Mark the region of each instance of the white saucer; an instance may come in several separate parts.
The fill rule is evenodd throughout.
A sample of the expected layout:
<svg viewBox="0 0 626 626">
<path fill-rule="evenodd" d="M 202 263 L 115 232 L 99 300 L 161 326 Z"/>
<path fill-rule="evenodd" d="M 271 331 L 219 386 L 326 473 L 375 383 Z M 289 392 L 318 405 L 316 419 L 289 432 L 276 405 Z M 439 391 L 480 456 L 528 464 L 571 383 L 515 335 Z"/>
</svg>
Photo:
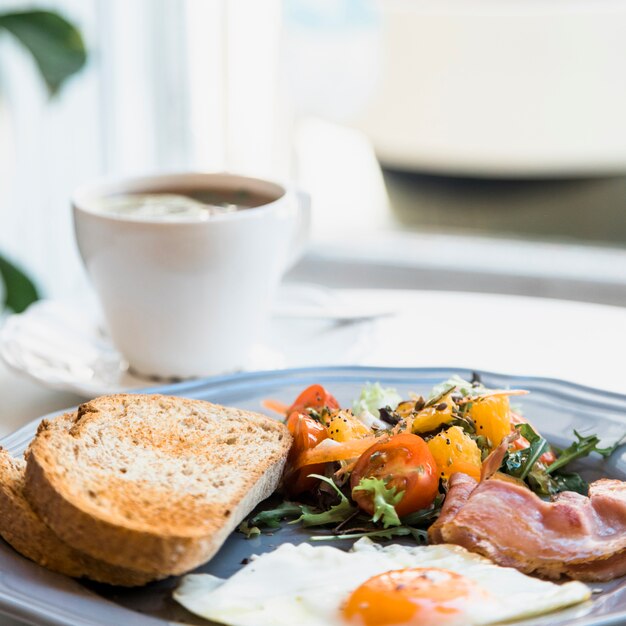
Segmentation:
<svg viewBox="0 0 626 626">
<path fill-rule="evenodd" d="M 109 338 L 91 307 L 50 300 L 43 300 L 32 305 L 26 312 L 8 317 L 0 330 L 0 355 L 10 368 L 50 388 L 73 392 L 86 397 L 122 392 L 164 384 L 169 381 L 145 377 L 132 372 Z M 363 340 L 372 321 L 361 320 L 356 323 L 339 323 L 333 319 L 287 318 L 278 311 L 271 324 L 268 343 L 254 347 L 245 370 L 265 370 L 318 364 L 321 354 L 329 355 L 328 364 L 343 364 L 358 360 L 367 344 Z"/>
</svg>

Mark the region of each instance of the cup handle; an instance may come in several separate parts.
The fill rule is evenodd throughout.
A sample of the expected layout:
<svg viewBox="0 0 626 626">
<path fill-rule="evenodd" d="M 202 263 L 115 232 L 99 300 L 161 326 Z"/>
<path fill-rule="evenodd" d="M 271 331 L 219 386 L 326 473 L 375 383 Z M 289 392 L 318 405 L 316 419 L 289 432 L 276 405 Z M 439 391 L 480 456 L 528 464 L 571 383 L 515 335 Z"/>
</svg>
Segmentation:
<svg viewBox="0 0 626 626">
<path fill-rule="evenodd" d="M 297 205 L 297 211 L 292 238 L 287 258 L 286 269 L 289 269 L 299 261 L 305 249 L 309 239 L 311 220 L 311 198 L 309 194 L 298 190 L 294 192 Z"/>
</svg>

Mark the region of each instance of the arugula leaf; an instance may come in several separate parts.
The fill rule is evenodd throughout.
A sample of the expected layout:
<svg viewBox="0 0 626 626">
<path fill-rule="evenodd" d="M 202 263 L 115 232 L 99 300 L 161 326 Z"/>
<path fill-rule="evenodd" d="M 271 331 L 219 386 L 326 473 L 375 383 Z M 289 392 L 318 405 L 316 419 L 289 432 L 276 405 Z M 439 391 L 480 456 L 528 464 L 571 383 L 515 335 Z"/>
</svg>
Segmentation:
<svg viewBox="0 0 626 626">
<path fill-rule="evenodd" d="M 261 530 L 256 526 L 250 526 L 248 521 L 245 520 L 238 526 L 237 531 L 245 535 L 247 540 L 248 539 L 255 537 L 261 534 Z"/>
<path fill-rule="evenodd" d="M 557 460 L 546 469 L 546 473 L 550 474 L 564 467 L 572 461 L 587 456 L 592 452 L 596 452 L 606 458 L 610 456 L 618 447 L 626 443 L 626 434 L 618 440 L 611 446 L 604 448 L 599 448 L 597 444 L 601 441 L 597 435 L 591 435 L 584 437 L 575 430 L 574 431 L 577 441 L 573 442 L 568 448 L 562 450 Z"/>
<path fill-rule="evenodd" d="M 563 491 L 574 491 L 587 496 L 588 490 L 588 484 L 578 473 L 565 473 L 560 470 L 572 461 L 588 455 L 592 452 L 597 452 L 606 458 L 624 443 L 624 437 L 611 446 L 604 448 L 598 448 L 599 438 L 595 435 L 584 437 L 574 430 L 577 440 L 561 452 L 556 461 L 547 467 L 537 462 L 542 454 L 551 448 L 545 439 L 537 434 L 529 424 L 521 424 L 516 426 L 531 445 L 527 448 L 508 454 L 504 462 L 507 473 L 527 481 L 532 490 L 540 496 L 548 497 Z"/>
<path fill-rule="evenodd" d="M 509 473 L 523 480 L 527 477 L 541 456 L 550 449 L 549 444 L 546 439 L 536 433 L 532 427 L 527 423 L 517 424 L 516 427 L 527 440 L 530 444 L 529 447 L 514 453 L 510 455 L 519 466 Z"/>
<path fill-rule="evenodd" d="M 303 509 L 309 509 L 305 505 L 284 501 L 275 508 L 262 511 L 250 519 L 249 524 L 257 526 L 264 526 L 270 528 L 276 528 L 280 527 L 280 520 L 290 517 L 299 516 L 303 514 Z"/>
<path fill-rule="evenodd" d="M 605 458 L 609 457 L 620 447 L 626 443 L 626 433 L 612 445 L 605 448 L 600 448 L 596 447 L 594 451 L 598 453 Z"/>
<path fill-rule="evenodd" d="M 405 526 L 398 526 L 390 528 L 363 532 L 332 535 L 318 535 L 310 537 L 310 541 L 332 541 L 346 539 L 359 539 L 363 537 L 379 538 L 386 539 L 391 539 L 395 536 L 406 536 L 410 535 L 420 542 L 426 542 L 427 538 L 426 531 Z"/>
<path fill-rule="evenodd" d="M 531 490 L 541 497 L 550 497 L 558 493 L 565 491 L 573 491 L 586 496 L 588 493 L 589 485 L 578 473 L 564 473 L 556 472 L 550 476 L 546 471 L 546 467 L 541 464 L 537 464 L 533 470 L 528 475 L 527 480 Z"/>
<path fill-rule="evenodd" d="M 549 475 L 545 473 L 545 466 L 542 464 L 536 464 L 528 474 L 527 479 L 528 484 L 532 491 L 541 497 L 548 498 L 559 491 L 557 484 Z"/>
<path fill-rule="evenodd" d="M 342 522 L 355 513 L 357 509 L 349 501 L 336 485 L 332 479 L 316 474 L 311 474 L 308 476 L 316 478 L 330 485 L 340 497 L 340 502 L 326 511 L 317 512 L 307 507 L 302 507 L 302 513 L 298 518 L 290 522 L 291 525 L 300 522 L 306 527 L 324 525 L 334 523 Z"/>
<path fill-rule="evenodd" d="M 555 473 L 551 478 L 553 481 L 557 492 L 568 491 L 573 491 L 585 496 L 588 495 L 589 489 L 588 483 L 577 473 Z"/>
<path fill-rule="evenodd" d="M 442 505 L 445 497 L 441 494 L 438 494 L 432 504 L 427 508 L 416 511 L 405 516 L 401 520 L 403 525 L 412 526 L 423 524 L 423 523 L 432 521 L 438 517 L 441 511 Z"/>
<path fill-rule="evenodd" d="M 382 520 L 384 528 L 391 526 L 400 526 L 401 522 L 395 509 L 395 505 L 399 503 L 404 496 L 405 491 L 399 491 L 395 488 L 388 488 L 382 479 L 373 477 L 363 477 L 358 484 L 352 491 L 365 491 L 371 494 L 374 507 L 374 513 L 371 521 L 376 522 Z"/>
<path fill-rule="evenodd" d="M 519 450 L 514 452 L 508 452 L 505 458 L 503 463 L 504 467 L 506 473 L 512 476 L 518 477 L 521 472 L 523 463 L 524 461 L 522 455 L 523 450 Z"/>
</svg>

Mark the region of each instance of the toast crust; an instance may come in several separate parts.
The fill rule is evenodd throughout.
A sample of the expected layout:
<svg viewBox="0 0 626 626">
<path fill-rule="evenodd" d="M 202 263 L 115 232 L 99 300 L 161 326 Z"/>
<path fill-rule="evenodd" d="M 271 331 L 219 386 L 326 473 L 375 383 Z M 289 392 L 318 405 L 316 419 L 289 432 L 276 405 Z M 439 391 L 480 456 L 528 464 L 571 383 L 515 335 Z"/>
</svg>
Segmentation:
<svg viewBox="0 0 626 626">
<path fill-rule="evenodd" d="M 93 558 L 76 550 L 62 541 L 46 526 L 29 505 L 23 494 L 25 463 L 23 459 L 13 458 L 6 450 L 0 449 L 0 535 L 18 552 L 36 563 L 53 571 L 75 578 L 85 577 L 98 582 L 121 586 L 137 586 L 145 584 L 156 578 L 145 573 L 116 566 Z"/>
<path fill-rule="evenodd" d="M 58 537 L 92 557 L 114 565 L 162 577 L 186 572 L 211 558 L 244 517 L 277 487 L 291 443 L 291 436 L 283 424 L 259 414 L 223 407 L 206 402 L 165 396 L 124 394 L 99 398 L 81 406 L 69 429 L 59 428 L 52 422 L 41 426 L 27 453 L 25 494 L 32 507 Z"/>
</svg>

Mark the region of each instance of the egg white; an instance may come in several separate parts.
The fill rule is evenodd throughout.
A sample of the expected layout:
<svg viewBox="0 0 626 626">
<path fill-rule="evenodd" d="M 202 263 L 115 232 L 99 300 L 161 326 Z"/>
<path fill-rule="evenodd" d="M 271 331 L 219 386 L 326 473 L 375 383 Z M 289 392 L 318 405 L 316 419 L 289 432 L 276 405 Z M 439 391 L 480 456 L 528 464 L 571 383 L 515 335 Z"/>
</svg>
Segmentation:
<svg viewBox="0 0 626 626">
<path fill-rule="evenodd" d="M 352 591 L 372 576 L 396 569 L 411 567 L 434 567 L 454 571 L 477 583 L 485 593 L 479 598 L 469 598 L 465 607 L 464 624 L 478 626 L 538 615 L 584 601 L 590 597 L 590 590 L 583 583 L 571 582 L 560 585 L 526 576 L 514 569 L 501 567 L 458 546 L 440 545 L 411 547 L 394 544 L 383 547 L 366 539 L 360 539 L 348 553 L 333 547 L 284 544 L 272 552 L 257 557 L 226 581 L 204 574 L 185 576 L 173 597 L 188 610 L 204 618 L 232 626 L 346 626 L 341 614 L 341 607 Z"/>
</svg>

